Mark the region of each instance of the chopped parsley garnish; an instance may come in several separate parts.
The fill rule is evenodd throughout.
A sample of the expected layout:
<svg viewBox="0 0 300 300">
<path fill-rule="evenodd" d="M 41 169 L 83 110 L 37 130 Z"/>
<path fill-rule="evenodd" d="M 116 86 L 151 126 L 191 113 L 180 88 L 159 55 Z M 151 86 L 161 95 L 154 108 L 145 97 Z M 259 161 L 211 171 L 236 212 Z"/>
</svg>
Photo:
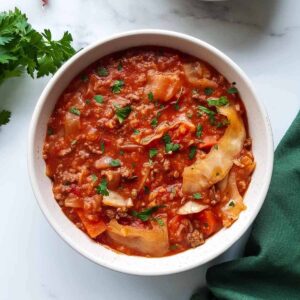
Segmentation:
<svg viewBox="0 0 300 300">
<path fill-rule="evenodd" d="M 198 200 L 202 198 L 202 197 L 201 193 L 194 193 L 193 195 L 194 199 Z"/>
<path fill-rule="evenodd" d="M 91 177 L 92 181 L 95 182 L 99 179 L 98 178 L 95 174 L 92 174 Z"/>
<path fill-rule="evenodd" d="M 85 74 L 84 73 L 81 77 L 81 79 L 83 82 L 87 82 L 88 80 L 88 76 Z"/>
<path fill-rule="evenodd" d="M 104 179 L 103 178 L 101 182 L 96 188 L 96 190 L 98 194 L 103 194 L 101 195 L 108 196 L 109 194 L 109 193 L 107 189 L 107 181 Z"/>
<path fill-rule="evenodd" d="M 111 91 L 116 94 L 120 93 L 122 89 L 124 86 L 124 81 L 122 80 L 116 80 L 112 86 L 111 87 Z"/>
<path fill-rule="evenodd" d="M 120 61 L 117 67 L 118 71 L 122 71 L 123 67 L 122 62 Z"/>
<path fill-rule="evenodd" d="M 211 88 L 208 87 L 204 89 L 204 91 L 205 95 L 209 96 L 213 94 L 214 90 L 215 89 Z"/>
<path fill-rule="evenodd" d="M 132 216 L 136 217 L 143 221 L 143 222 L 148 221 L 151 217 L 152 214 L 156 212 L 159 208 L 164 207 L 160 205 L 158 206 L 154 206 L 146 209 L 140 212 L 134 211 L 136 210 L 131 211 Z"/>
<path fill-rule="evenodd" d="M 50 126 L 47 130 L 47 134 L 48 136 L 53 135 L 54 131 Z"/>
<path fill-rule="evenodd" d="M 158 150 L 155 148 L 151 148 L 149 151 L 149 157 L 151 158 L 155 157 L 158 153 Z"/>
<path fill-rule="evenodd" d="M 204 113 L 208 115 L 209 119 L 211 125 L 215 125 L 215 114 L 217 114 L 213 111 L 204 106 L 199 106 L 198 108 L 200 111 L 200 113 Z"/>
<path fill-rule="evenodd" d="M 78 116 L 80 116 L 80 112 L 79 109 L 78 109 L 75 107 L 71 107 L 69 110 L 69 112 Z"/>
<path fill-rule="evenodd" d="M 144 190 L 145 194 L 149 194 L 150 192 L 150 190 L 148 186 L 144 186 Z"/>
<path fill-rule="evenodd" d="M 170 144 L 166 144 L 165 147 L 165 149 L 167 153 L 171 152 L 175 152 L 179 150 L 180 149 L 180 145 L 178 144 L 168 143 Z"/>
<path fill-rule="evenodd" d="M 99 76 L 103 77 L 107 77 L 109 73 L 107 69 L 103 67 L 100 67 L 97 72 Z"/>
<path fill-rule="evenodd" d="M 229 120 L 227 118 L 226 120 L 218 122 L 217 122 L 216 126 L 217 128 L 221 128 L 230 124 Z"/>
<path fill-rule="evenodd" d="M 171 143 L 171 138 L 169 134 L 165 134 L 162 138 L 165 143 L 166 144 Z"/>
<path fill-rule="evenodd" d="M 174 109 L 178 111 L 180 108 L 178 101 L 178 99 L 173 106 L 174 108 Z"/>
<path fill-rule="evenodd" d="M 170 245 L 169 250 L 172 250 L 170 251 L 178 249 L 178 245 L 176 244 L 172 244 L 174 245 Z"/>
<path fill-rule="evenodd" d="M 109 166 L 115 167 L 119 167 L 121 165 L 120 160 L 116 159 L 117 160 L 112 159 L 109 164 L 111 165 Z"/>
<path fill-rule="evenodd" d="M 232 87 L 228 89 L 227 92 L 227 93 L 231 94 L 235 94 L 239 92 L 238 91 L 236 87 Z"/>
<path fill-rule="evenodd" d="M 162 138 L 165 144 L 165 149 L 166 153 L 178 151 L 180 149 L 180 145 L 178 144 L 176 144 L 172 143 L 171 138 L 169 134 L 165 134 Z"/>
<path fill-rule="evenodd" d="M 124 151 L 122 149 L 121 151 L 120 149 L 119 154 L 123 156 L 124 155 Z"/>
<path fill-rule="evenodd" d="M 158 121 L 157 117 L 155 117 L 151 120 L 150 124 L 152 127 L 156 127 L 158 125 Z"/>
<path fill-rule="evenodd" d="M 218 150 L 218 145 L 217 144 L 213 146 L 215 150 Z"/>
<path fill-rule="evenodd" d="M 230 201 L 229 204 L 230 207 L 234 207 L 235 205 L 234 201 Z"/>
<path fill-rule="evenodd" d="M 105 151 L 105 144 L 102 140 L 100 143 L 100 148 L 102 153 L 106 152 Z"/>
<path fill-rule="evenodd" d="M 133 133 L 136 135 L 137 135 L 141 132 L 137 129 L 136 130 L 135 128 Z"/>
<path fill-rule="evenodd" d="M 103 101 L 104 99 L 102 95 L 96 95 L 95 94 L 94 99 L 97 103 L 103 103 Z"/>
<path fill-rule="evenodd" d="M 116 107 L 116 115 L 120 123 L 124 123 L 122 122 L 128 117 L 131 112 L 132 111 L 131 106 L 126 106 L 122 108 Z"/>
<path fill-rule="evenodd" d="M 193 145 L 190 147 L 189 154 L 189 159 L 191 159 L 191 160 L 195 157 L 197 150 L 197 146 Z"/>
<path fill-rule="evenodd" d="M 161 227 L 165 225 L 164 221 L 160 218 L 158 217 L 154 217 L 153 220 L 158 223 L 159 227 L 160 225 Z"/>
<path fill-rule="evenodd" d="M 154 96 L 152 92 L 149 92 L 148 94 L 148 98 L 151 102 L 152 101 L 154 100 Z"/>
<path fill-rule="evenodd" d="M 200 124 L 198 124 L 196 128 L 196 137 L 198 137 L 198 138 L 202 136 L 203 126 Z"/>
<path fill-rule="evenodd" d="M 211 106 L 216 106 L 218 107 L 226 105 L 229 103 L 227 97 L 225 96 L 221 96 L 220 98 L 216 99 L 208 99 L 207 102 L 208 100 L 208 105 Z"/>
<path fill-rule="evenodd" d="M 86 99 L 85 102 L 88 106 L 90 104 L 90 100 L 88 99 Z"/>
<path fill-rule="evenodd" d="M 193 114 L 192 113 L 188 113 L 185 115 L 189 118 L 192 118 Z"/>
<path fill-rule="evenodd" d="M 181 87 L 178 98 L 177 99 L 174 105 L 173 104 L 174 109 L 178 111 L 180 109 L 179 102 L 180 99 L 184 89 Z"/>
</svg>

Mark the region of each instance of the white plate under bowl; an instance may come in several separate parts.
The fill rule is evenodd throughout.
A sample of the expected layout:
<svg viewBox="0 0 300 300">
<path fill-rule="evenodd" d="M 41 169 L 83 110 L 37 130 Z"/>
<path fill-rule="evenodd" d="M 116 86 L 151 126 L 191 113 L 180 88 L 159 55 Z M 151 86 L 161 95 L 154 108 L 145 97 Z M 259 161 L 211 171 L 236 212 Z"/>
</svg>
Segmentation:
<svg viewBox="0 0 300 300">
<path fill-rule="evenodd" d="M 43 212 L 49 222 L 63 239 L 77 251 L 97 264 L 122 272 L 140 275 L 159 275 L 179 272 L 199 266 L 213 259 L 225 251 L 242 236 L 257 215 L 264 201 L 270 182 L 273 164 L 273 145 L 271 129 L 267 115 L 255 93 L 247 76 L 235 63 L 219 50 L 200 40 L 184 34 L 161 30 L 139 30 L 119 34 L 97 42 L 80 51 L 60 68 L 47 85 L 39 99 L 33 114 L 29 132 L 28 163 L 29 173 L 34 193 Z M 45 163 L 42 156 L 42 152 L 48 120 L 60 95 L 75 76 L 92 63 L 106 55 L 121 50 L 142 45 L 154 45 L 173 48 L 197 57 L 209 63 L 231 82 L 236 82 L 247 111 L 250 135 L 253 141 L 253 152 L 257 165 L 244 199 L 247 209 L 241 213 L 239 218 L 229 229 L 223 229 L 211 237 L 201 246 L 172 256 L 157 258 L 148 258 L 119 254 L 101 245 L 96 243 L 80 230 L 65 216 L 53 197 L 51 180 L 45 175 Z"/>
</svg>

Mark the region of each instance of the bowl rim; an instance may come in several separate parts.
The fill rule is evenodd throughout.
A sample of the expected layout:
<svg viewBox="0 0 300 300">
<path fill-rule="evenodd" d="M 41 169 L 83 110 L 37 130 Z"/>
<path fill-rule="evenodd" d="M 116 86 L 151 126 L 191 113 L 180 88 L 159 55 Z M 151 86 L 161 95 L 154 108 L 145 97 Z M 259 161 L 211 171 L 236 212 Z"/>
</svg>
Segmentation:
<svg viewBox="0 0 300 300">
<path fill-rule="evenodd" d="M 234 243 L 238 241 L 241 237 L 252 224 L 263 204 L 270 184 L 273 167 L 274 151 L 272 130 L 268 116 L 264 107 L 257 96 L 252 84 L 248 77 L 241 68 L 226 55 L 218 49 L 204 41 L 186 34 L 173 31 L 157 29 L 140 29 L 136 30 L 127 31 L 97 40 L 78 52 L 59 68 L 59 69 L 49 81 L 40 96 L 33 112 L 28 132 L 27 165 L 32 189 L 39 206 L 49 224 L 66 243 L 83 256 L 95 263 L 106 268 L 128 274 L 149 276 L 158 275 L 167 275 L 186 271 L 207 263 L 220 255 L 230 248 Z M 190 42 L 206 49 L 226 62 L 231 68 L 235 70 L 254 96 L 256 104 L 261 115 L 266 129 L 268 152 L 266 153 L 268 162 L 266 169 L 267 173 L 264 178 L 264 183 L 260 192 L 260 200 L 248 219 L 241 225 L 238 231 L 230 241 L 227 241 L 226 245 L 219 248 L 200 260 L 196 260 L 185 265 L 178 266 L 174 268 L 159 270 L 137 270 L 137 268 L 132 269 L 131 266 L 113 266 L 105 261 L 97 259 L 87 251 L 83 250 L 80 246 L 74 242 L 72 237 L 68 236 L 55 219 L 50 211 L 47 207 L 42 194 L 39 188 L 39 184 L 35 174 L 35 145 L 34 143 L 38 118 L 46 102 L 49 93 L 55 85 L 62 74 L 82 56 L 87 54 L 91 50 L 113 40 L 134 35 L 154 35 L 172 36 L 181 40 L 186 40 Z M 142 257 L 145 259 L 156 259 L 158 258 L 152 258 Z"/>
</svg>

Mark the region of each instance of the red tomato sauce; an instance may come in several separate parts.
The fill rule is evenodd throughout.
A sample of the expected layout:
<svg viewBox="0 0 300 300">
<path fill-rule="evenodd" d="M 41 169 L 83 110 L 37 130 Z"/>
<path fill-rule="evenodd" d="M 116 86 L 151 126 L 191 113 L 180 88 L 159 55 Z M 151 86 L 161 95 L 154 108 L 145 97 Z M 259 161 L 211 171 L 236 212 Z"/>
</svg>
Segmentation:
<svg viewBox="0 0 300 300">
<path fill-rule="evenodd" d="M 210 100 L 218 101 L 219 105 L 230 105 L 234 107 L 247 129 L 247 120 L 246 113 L 235 84 L 229 82 L 211 66 L 196 58 L 171 49 L 159 47 L 138 47 L 106 56 L 90 66 L 74 78 L 58 100 L 49 122 L 44 147 L 44 157 L 46 164 L 46 173 L 52 179 L 54 197 L 68 218 L 78 227 L 96 241 L 118 251 L 131 255 L 156 256 L 172 255 L 203 244 L 207 238 L 236 220 L 240 212 L 246 208 L 229 202 L 231 197 L 225 181 L 214 184 L 208 188 L 195 193 L 184 193 L 182 189 L 183 179 L 182 175 L 185 168 L 206 157 L 213 148 L 217 149 L 219 142 L 229 125 L 228 119 L 217 111 L 218 106 L 208 104 Z M 231 170 L 235 175 L 235 181 L 239 194 L 243 196 L 249 184 L 255 164 L 251 150 L 251 140 L 247 133 L 242 149 L 234 158 Z M 190 200 L 206 207 L 197 213 L 179 214 L 179 209 Z M 230 211 L 230 215 L 224 212 L 225 205 Z"/>
</svg>

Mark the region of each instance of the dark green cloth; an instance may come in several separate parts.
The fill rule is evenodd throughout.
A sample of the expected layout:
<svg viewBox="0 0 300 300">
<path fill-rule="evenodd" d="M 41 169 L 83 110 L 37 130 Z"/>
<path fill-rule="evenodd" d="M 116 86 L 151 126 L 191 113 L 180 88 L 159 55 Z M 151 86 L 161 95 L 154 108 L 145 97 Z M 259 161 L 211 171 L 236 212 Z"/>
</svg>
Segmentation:
<svg viewBox="0 0 300 300">
<path fill-rule="evenodd" d="M 208 287 L 215 298 L 220 299 L 256 299 L 269 299 L 273 300 L 300 299 L 300 112 L 275 152 L 275 161 L 272 179 L 268 194 L 262 209 L 254 223 L 253 229 L 245 251 L 244 257 L 239 259 L 211 267 L 207 272 L 207 279 Z M 201 299 L 200 295 L 194 298 Z"/>
</svg>

